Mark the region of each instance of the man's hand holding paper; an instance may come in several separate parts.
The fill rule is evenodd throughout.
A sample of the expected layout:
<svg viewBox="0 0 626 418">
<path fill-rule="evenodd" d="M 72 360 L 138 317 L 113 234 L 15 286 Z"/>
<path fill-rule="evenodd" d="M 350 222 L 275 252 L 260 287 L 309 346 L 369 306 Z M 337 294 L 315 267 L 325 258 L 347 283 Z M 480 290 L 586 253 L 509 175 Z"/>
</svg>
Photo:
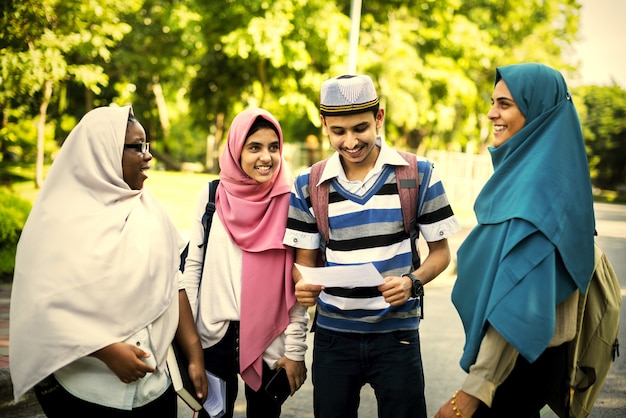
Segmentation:
<svg viewBox="0 0 626 418">
<path fill-rule="evenodd" d="M 363 288 L 374 288 L 385 284 L 385 280 L 371 263 L 357 265 L 348 265 L 324 267 L 308 267 L 297 264 L 294 264 L 303 278 L 296 285 L 296 296 L 299 302 L 304 306 L 313 306 L 317 301 L 318 296 L 322 290 L 326 289 L 330 290 L 340 288 L 344 289 Z M 333 300 L 333 304 L 336 306 L 348 303 L 348 300 Z M 380 300 L 381 308 L 388 306 L 381 294 Z M 324 294 L 324 298 L 329 297 L 334 299 L 333 296 Z"/>
</svg>

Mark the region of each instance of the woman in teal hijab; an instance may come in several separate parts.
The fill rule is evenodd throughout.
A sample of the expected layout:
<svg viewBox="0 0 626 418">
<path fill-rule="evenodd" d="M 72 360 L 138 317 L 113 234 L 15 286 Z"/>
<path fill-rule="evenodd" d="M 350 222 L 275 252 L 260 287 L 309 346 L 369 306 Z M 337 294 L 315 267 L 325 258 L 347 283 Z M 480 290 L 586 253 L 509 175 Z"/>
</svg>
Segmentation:
<svg viewBox="0 0 626 418">
<path fill-rule="evenodd" d="M 460 364 L 469 374 L 461 389 L 441 408 L 435 417 L 539 417 L 539 412 L 552 396 L 567 386 L 567 363 L 568 343 L 575 335 L 578 293 L 586 290 L 594 268 L 594 237 L 595 225 L 589 168 L 579 119 L 566 84 L 560 72 L 541 64 L 527 63 L 497 68 L 491 108 L 487 115 L 494 125 L 494 147 L 489 147 L 495 171 L 478 196 L 474 208 L 478 223 L 458 251 L 458 276 L 452 294 L 452 300 L 461 318 L 466 334 L 466 341 Z"/>
</svg>

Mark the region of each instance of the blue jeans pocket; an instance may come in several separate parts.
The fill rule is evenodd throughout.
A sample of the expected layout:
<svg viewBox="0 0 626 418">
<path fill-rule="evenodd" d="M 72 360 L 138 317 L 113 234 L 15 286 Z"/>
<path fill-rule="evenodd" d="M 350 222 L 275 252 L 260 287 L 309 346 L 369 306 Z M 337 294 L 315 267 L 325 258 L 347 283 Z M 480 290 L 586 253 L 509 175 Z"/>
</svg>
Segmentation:
<svg viewBox="0 0 626 418">
<path fill-rule="evenodd" d="M 336 344 L 337 340 L 336 335 L 330 333 L 324 332 L 326 331 L 318 329 L 315 334 L 314 345 L 315 349 L 320 350 L 327 350 L 332 348 Z"/>
</svg>

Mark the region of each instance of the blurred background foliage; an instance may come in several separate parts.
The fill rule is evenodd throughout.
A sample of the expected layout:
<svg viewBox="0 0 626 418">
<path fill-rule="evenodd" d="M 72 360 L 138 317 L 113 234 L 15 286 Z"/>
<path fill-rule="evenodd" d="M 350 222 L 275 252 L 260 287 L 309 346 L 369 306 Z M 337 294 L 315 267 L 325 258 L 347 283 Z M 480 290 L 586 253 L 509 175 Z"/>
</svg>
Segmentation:
<svg viewBox="0 0 626 418">
<path fill-rule="evenodd" d="M 48 166 L 71 129 L 86 112 L 98 106 L 131 104 L 148 133 L 157 169 L 218 173 L 217 158 L 233 116 L 251 105 L 266 108 L 280 119 L 286 141 L 298 149 L 313 135 L 323 144 L 318 108 L 320 85 L 325 79 L 348 72 L 352 0 L 124 0 L 4 0 L 0 5 L 0 213 L 0 265 L 11 258 L 32 198 L 24 195 L 26 205 L 11 190 L 16 183 L 34 180 L 35 190 L 41 186 Z M 496 66 L 532 61 L 545 63 L 561 71 L 569 82 L 581 118 L 594 186 L 614 192 L 626 188 L 626 93 L 620 86 L 585 86 L 580 84 L 573 46 L 578 39 L 580 4 L 575 0 L 369 0 L 361 3 L 357 72 L 371 74 L 387 113 L 383 134 L 392 145 L 422 154 L 432 150 L 484 154 L 490 142 L 490 124 L 487 117 Z"/>
<path fill-rule="evenodd" d="M 282 124 L 287 142 L 302 143 L 308 135 L 321 136 L 318 112 L 319 87 L 324 79 L 347 72 L 351 0 L 125 0 L 11 0 L 3 2 L 0 26 L 0 165 L 6 169 L 7 164 L 37 164 L 36 184 L 41 186 L 44 164 L 51 161 L 65 137 L 82 115 L 95 106 L 132 103 L 136 114 L 148 130 L 155 158 L 161 168 L 178 171 L 189 161 L 205 172 L 218 172 L 217 156 L 233 116 L 248 106 L 262 106 L 276 115 Z M 373 76 L 387 114 L 384 134 L 393 145 L 422 153 L 427 149 L 482 153 L 489 143 L 489 122 L 486 118 L 496 66 L 526 61 L 542 62 L 562 71 L 572 86 L 577 79 L 577 62 L 573 61 L 573 44 L 577 40 L 580 6 L 576 0 L 370 0 L 362 3 L 357 71 Z M 602 188 L 622 186 L 625 182 L 625 123 L 626 101 L 623 89 L 617 86 L 580 86 L 574 89 L 587 141 L 594 180 Z"/>
</svg>

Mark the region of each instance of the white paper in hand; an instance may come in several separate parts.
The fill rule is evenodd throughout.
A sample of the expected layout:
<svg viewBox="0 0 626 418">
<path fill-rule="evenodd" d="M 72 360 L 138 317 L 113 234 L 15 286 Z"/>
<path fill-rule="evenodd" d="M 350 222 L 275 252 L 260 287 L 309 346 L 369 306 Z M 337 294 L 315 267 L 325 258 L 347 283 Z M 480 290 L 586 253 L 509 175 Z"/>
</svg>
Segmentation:
<svg viewBox="0 0 626 418">
<path fill-rule="evenodd" d="M 308 267 L 297 264 L 295 265 L 301 274 L 305 282 L 310 284 L 321 285 L 325 287 L 342 287 L 347 288 L 377 286 L 385 283 L 384 279 L 376 269 L 372 263 L 358 265 L 348 265 L 324 267 Z"/>
</svg>

